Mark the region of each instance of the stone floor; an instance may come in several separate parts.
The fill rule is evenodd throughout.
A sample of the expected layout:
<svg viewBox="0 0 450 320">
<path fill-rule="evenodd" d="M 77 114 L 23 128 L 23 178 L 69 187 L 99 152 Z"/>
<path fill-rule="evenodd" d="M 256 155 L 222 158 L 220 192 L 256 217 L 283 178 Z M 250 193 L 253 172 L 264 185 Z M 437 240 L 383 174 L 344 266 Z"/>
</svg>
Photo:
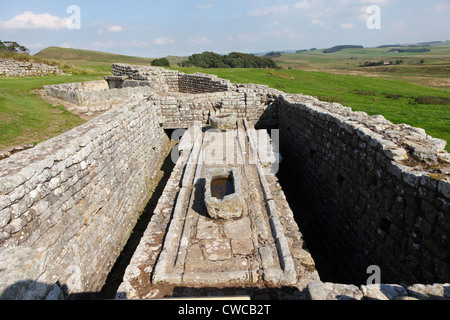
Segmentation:
<svg viewBox="0 0 450 320">
<path fill-rule="evenodd" d="M 128 268 L 117 294 L 116 299 L 149 299 L 173 297 L 248 295 L 253 298 L 278 299 L 303 299 L 308 284 L 319 280 L 313 259 L 305 247 L 301 234 L 274 172 L 277 164 L 270 143 L 270 138 L 266 131 L 257 131 L 245 121 L 239 121 L 237 130 L 222 132 L 208 128 L 190 128 L 179 144 L 180 156 L 147 230 Z M 209 216 L 204 202 L 205 176 L 210 168 L 234 168 L 240 172 L 242 192 L 245 197 L 245 208 L 242 217 L 228 220 L 213 219 Z"/>
</svg>

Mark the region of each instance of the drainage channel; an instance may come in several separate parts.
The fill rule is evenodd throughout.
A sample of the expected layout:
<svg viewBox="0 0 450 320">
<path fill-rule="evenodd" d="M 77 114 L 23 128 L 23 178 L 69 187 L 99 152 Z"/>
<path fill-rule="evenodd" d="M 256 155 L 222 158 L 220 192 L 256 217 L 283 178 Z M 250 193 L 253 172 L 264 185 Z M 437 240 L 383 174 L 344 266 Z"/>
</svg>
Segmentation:
<svg viewBox="0 0 450 320">
<path fill-rule="evenodd" d="M 161 169 L 164 174 L 154 191 L 144 211 L 140 217 L 127 243 L 112 269 L 108 277 L 104 286 L 99 294 L 99 299 L 103 299 L 107 300 L 114 299 L 118 289 L 123 280 L 124 274 L 147 228 L 147 227 L 151 220 L 154 211 L 175 166 L 173 162 L 170 154 L 165 160 Z"/>
</svg>

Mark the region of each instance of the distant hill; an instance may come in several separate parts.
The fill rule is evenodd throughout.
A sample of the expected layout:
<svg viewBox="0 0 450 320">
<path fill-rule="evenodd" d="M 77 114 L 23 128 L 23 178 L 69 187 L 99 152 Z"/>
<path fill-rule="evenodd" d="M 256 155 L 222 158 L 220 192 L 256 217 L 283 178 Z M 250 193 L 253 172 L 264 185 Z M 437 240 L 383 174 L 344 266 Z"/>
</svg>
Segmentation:
<svg viewBox="0 0 450 320">
<path fill-rule="evenodd" d="M 73 64 L 76 65 L 82 65 L 87 62 L 91 65 L 93 64 L 98 65 L 110 65 L 113 63 L 124 63 L 131 64 L 150 65 L 153 59 L 149 58 L 136 57 L 102 52 L 85 50 L 54 47 L 49 47 L 35 54 L 35 56 L 40 58 Z"/>
</svg>

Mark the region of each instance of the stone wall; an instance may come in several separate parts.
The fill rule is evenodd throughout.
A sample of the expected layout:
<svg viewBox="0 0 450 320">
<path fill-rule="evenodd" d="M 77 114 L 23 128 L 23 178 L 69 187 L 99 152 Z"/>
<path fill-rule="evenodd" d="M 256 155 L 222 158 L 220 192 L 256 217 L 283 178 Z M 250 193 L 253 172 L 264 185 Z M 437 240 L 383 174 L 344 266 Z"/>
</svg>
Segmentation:
<svg viewBox="0 0 450 320">
<path fill-rule="evenodd" d="M 48 66 L 50 65 L 36 63 L 19 61 L 7 59 L 0 59 L 0 76 L 11 77 L 23 77 L 38 76 L 55 75 L 59 75 L 64 74 L 62 70 L 55 66 Z"/>
<path fill-rule="evenodd" d="M 14 298 L 30 295 L 43 299 L 57 283 L 69 293 L 92 292 L 100 290 L 109 272 L 127 240 L 141 211 L 146 205 L 153 180 L 158 172 L 167 153 L 168 139 L 156 117 L 156 110 L 148 103 L 132 104 L 119 108 L 115 108 L 85 124 L 37 146 L 33 149 L 12 156 L 0 162 L 0 261 L 9 261 L 8 265 L 1 268 L 0 278 L 6 280 L 0 283 L 0 298 Z"/>
<path fill-rule="evenodd" d="M 74 104 L 71 111 L 80 112 L 103 112 L 108 110 L 117 105 L 127 103 L 131 101 L 142 101 L 154 91 L 150 86 L 138 86 L 134 87 L 130 86 L 118 89 L 110 89 L 107 81 L 102 80 L 98 81 L 92 81 L 77 83 L 43 86 L 49 96 Z"/>
<path fill-rule="evenodd" d="M 251 89 L 243 87 L 238 90 L 225 92 L 201 94 L 190 94 L 186 95 L 174 93 L 172 94 L 161 94 L 155 93 L 147 99 L 154 105 L 165 129 L 187 128 L 193 125 L 195 121 L 200 121 L 205 125 L 209 123 L 210 117 L 216 115 L 234 113 L 240 118 L 246 118 L 250 123 L 254 124 L 258 123 L 262 127 L 276 124 L 276 110 L 272 105 L 275 98 L 275 93 L 266 87 L 263 91 L 256 93 L 254 88 Z"/>
<path fill-rule="evenodd" d="M 277 100 L 281 142 L 281 152 L 291 180 L 297 184 L 297 197 L 303 199 L 311 199 L 314 217 L 303 216 L 303 219 L 319 219 L 323 227 L 323 236 L 333 240 L 327 243 L 329 257 L 337 257 L 333 267 L 344 273 L 358 275 L 361 283 L 368 279 L 367 266 L 376 265 L 381 268 L 383 283 L 444 283 L 450 281 L 450 156 L 444 150 L 446 142 L 429 136 L 421 129 L 402 124 L 395 125 L 380 116 L 370 117 L 362 112 L 354 112 L 340 105 L 321 102 L 311 97 L 284 94 Z"/>
<path fill-rule="evenodd" d="M 146 90 L 146 101 L 134 102 L 111 110 L 80 127 L 0 162 L 0 262 L 1 278 L 0 296 L 6 292 L 14 297 L 33 296 L 39 291 L 41 297 L 60 296 L 54 285 L 57 281 L 70 292 L 85 292 L 98 290 L 131 231 L 164 155 L 167 139 L 163 129 L 187 128 L 195 121 L 207 123 L 211 115 L 235 113 L 257 127 L 280 129 L 282 164 L 289 172 L 289 180 L 295 184 L 295 199 L 308 199 L 314 209 L 311 213 L 320 222 L 331 240 L 327 244 L 329 257 L 337 256 L 334 266 L 345 273 L 358 275 L 360 283 L 367 279 L 366 268 L 372 264 L 381 267 L 383 283 L 450 283 L 450 156 L 444 149 L 447 142 L 427 136 L 423 129 L 393 124 L 380 116 L 372 117 L 339 105 L 322 102 L 309 96 L 287 94 L 264 86 L 234 84 L 210 76 L 186 75 L 160 68 L 131 66 L 117 64 L 112 67 L 115 76 L 124 77 L 119 89 L 108 90 L 103 82 L 90 83 L 69 88 L 67 98 L 82 104 L 75 96 L 88 92 L 104 101 L 108 97 L 102 93 L 132 89 Z M 198 82 L 204 83 L 197 93 L 186 92 Z M 22 281 L 26 277 L 28 285 L 16 288 L 14 280 Z M 299 213 L 300 228 L 302 219 L 310 218 L 307 211 Z M 208 92 L 212 88 L 220 92 Z M 11 277 L 3 277 L 10 271 Z"/>
<path fill-rule="evenodd" d="M 196 94 L 197 93 L 207 93 L 228 91 L 233 86 L 229 80 L 221 79 L 214 75 L 198 73 L 194 74 L 186 74 L 175 71 L 165 69 L 160 67 L 140 66 L 121 64 L 112 64 L 112 74 L 117 77 L 123 76 L 133 80 L 146 81 L 150 87 L 154 88 L 155 91 L 172 92 L 179 92 Z"/>
<path fill-rule="evenodd" d="M 178 79 L 179 83 L 178 87 L 180 92 L 191 93 L 204 93 L 219 92 L 228 91 L 231 86 L 231 82 L 228 80 L 221 79 L 216 76 L 199 73 L 193 74 L 186 74 L 180 73 Z"/>
<path fill-rule="evenodd" d="M 156 67 L 139 66 L 124 64 L 112 64 L 112 74 L 117 77 L 118 76 L 128 77 L 129 79 L 148 82 L 148 85 L 156 91 L 169 92 L 179 92 L 178 80 L 178 76 L 179 72 L 165 69 L 164 68 Z"/>
<path fill-rule="evenodd" d="M 273 128 L 277 126 L 277 111 L 274 102 L 276 98 L 281 92 L 263 85 L 247 84 L 232 84 L 227 80 L 221 79 L 216 76 L 198 73 L 189 75 L 157 67 L 136 66 L 123 64 L 112 64 L 113 77 L 105 77 L 106 81 L 94 81 L 59 85 L 45 86 L 47 94 L 75 105 L 71 108 L 77 112 L 99 112 L 109 110 L 112 106 L 131 101 L 139 101 L 145 98 L 156 106 L 158 113 L 166 129 L 187 128 L 197 120 L 207 124 L 210 116 L 228 113 L 234 113 L 241 118 L 245 118 L 252 124 L 259 128 Z"/>
</svg>

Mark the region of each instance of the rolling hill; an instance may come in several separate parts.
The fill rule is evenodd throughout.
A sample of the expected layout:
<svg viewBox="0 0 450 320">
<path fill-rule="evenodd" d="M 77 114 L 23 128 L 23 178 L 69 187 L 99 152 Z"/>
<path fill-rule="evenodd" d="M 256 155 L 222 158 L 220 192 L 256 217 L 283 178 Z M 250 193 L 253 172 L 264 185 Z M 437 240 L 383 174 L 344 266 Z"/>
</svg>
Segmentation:
<svg viewBox="0 0 450 320">
<path fill-rule="evenodd" d="M 93 65 L 110 65 L 115 62 L 134 64 L 138 64 L 149 65 L 153 59 L 147 58 L 129 56 L 102 52 L 77 49 L 72 49 L 56 47 L 48 47 L 34 55 L 44 59 L 73 64 L 74 66 Z"/>
</svg>

